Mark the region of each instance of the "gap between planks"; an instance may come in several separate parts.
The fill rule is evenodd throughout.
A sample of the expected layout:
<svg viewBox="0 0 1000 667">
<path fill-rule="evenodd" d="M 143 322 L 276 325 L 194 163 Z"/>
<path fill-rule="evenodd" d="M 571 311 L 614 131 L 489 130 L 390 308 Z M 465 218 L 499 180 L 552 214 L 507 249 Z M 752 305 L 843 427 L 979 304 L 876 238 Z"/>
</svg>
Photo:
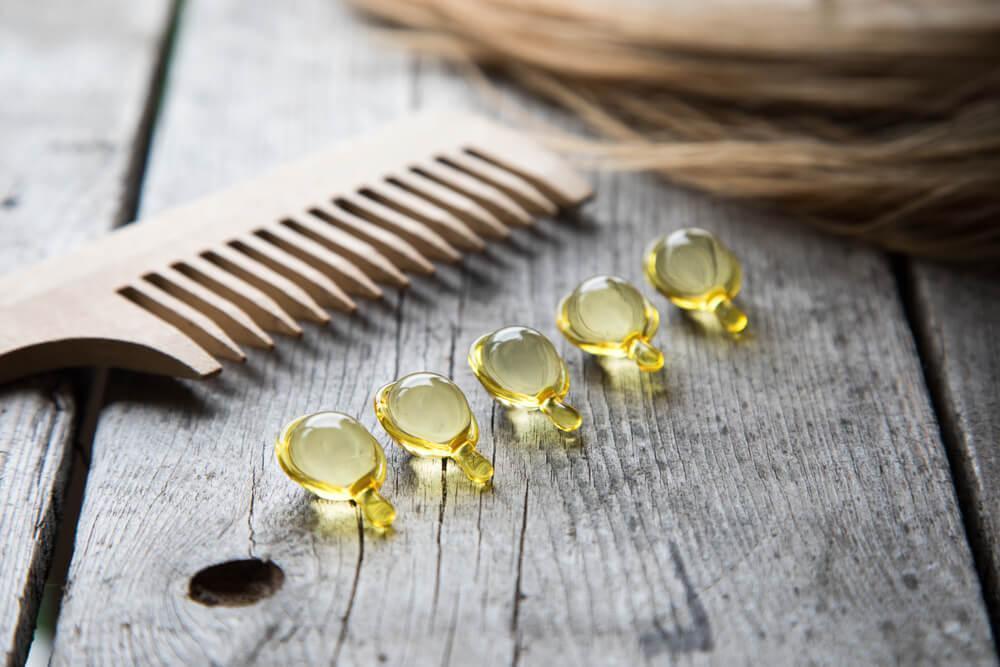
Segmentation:
<svg viewBox="0 0 1000 667">
<path fill-rule="evenodd" d="M 916 344 L 926 391 L 934 413 L 950 470 L 965 537 L 971 552 L 983 599 L 988 615 L 995 648 L 1000 654 L 1000 590 L 996 590 L 1000 564 L 995 560 L 988 538 L 988 528 L 978 508 L 990 510 L 989 504 L 980 501 L 975 482 L 962 461 L 972 454 L 962 451 L 962 426 L 950 417 L 947 395 L 951 388 L 933 351 L 927 328 L 930 324 L 929 304 L 923 304 L 917 294 L 914 259 L 892 256 L 891 261 L 907 323 Z"/>
<path fill-rule="evenodd" d="M 75 416 L 70 457 L 76 452 L 80 456 L 72 465 L 79 464 L 83 470 L 73 470 L 67 475 L 66 492 L 61 509 L 62 516 L 54 528 L 55 539 L 52 551 L 53 557 L 65 558 L 65 562 L 56 563 L 60 570 L 48 574 L 46 585 L 56 586 L 55 615 L 52 623 L 57 623 L 62 595 L 74 549 L 77 528 L 84 496 L 93 442 L 109 379 L 109 369 L 97 368 L 89 371 L 69 371 L 83 376 L 83 380 L 72 385 L 75 404 L 83 407 Z M 153 135 L 163 97 L 171 59 L 176 45 L 183 0 L 169 0 L 168 9 L 153 65 L 125 175 L 122 195 L 111 229 L 117 228 L 135 221 L 139 209 L 140 193 L 145 173 Z M 37 611 L 37 606 L 30 618 L 32 632 L 37 620 L 34 615 Z M 80 478 L 78 489 L 73 484 L 70 475 Z"/>
</svg>

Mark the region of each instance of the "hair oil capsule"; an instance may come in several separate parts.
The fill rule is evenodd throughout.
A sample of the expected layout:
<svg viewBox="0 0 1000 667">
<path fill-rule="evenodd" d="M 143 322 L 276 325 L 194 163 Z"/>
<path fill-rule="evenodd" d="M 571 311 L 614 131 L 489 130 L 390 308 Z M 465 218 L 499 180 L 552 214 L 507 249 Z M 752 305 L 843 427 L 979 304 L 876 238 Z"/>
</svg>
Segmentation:
<svg viewBox="0 0 1000 667">
<path fill-rule="evenodd" d="M 453 459 L 470 480 L 483 485 L 492 479 L 494 472 L 492 464 L 476 450 L 479 434 L 477 422 L 461 389 L 450 380 L 436 373 L 419 372 L 408 375 L 382 387 L 377 393 L 374 402 L 376 416 L 383 427 L 398 444 L 415 456 Z"/>
<path fill-rule="evenodd" d="M 714 235 L 702 229 L 688 228 L 679 230 L 654 242 L 645 257 L 644 265 L 646 276 L 653 286 L 680 308 L 714 313 L 723 328 L 733 334 L 743 331 L 748 325 L 748 317 L 733 301 L 741 288 L 742 270 L 738 259 Z"/>
<path fill-rule="evenodd" d="M 328 500 L 353 500 L 358 504 L 369 523 L 378 528 L 389 527 L 395 518 L 395 509 L 378 491 L 386 478 L 386 459 L 381 446 L 364 426 L 350 416 L 337 412 L 318 412 L 295 419 L 284 428 L 276 443 L 275 452 L 280 467 L 294 481 L 315 495 Z"/>
<path fill-rule="evenodd" d="M 658 371 L 664 364 L 663 354 L 649 342 L 659 325 L 659 313 L 631 283 L 613 276 L 596 276 L 583 281 L 560 303 L 557 318 L 557 326 L 570 342 L 587 352 L 601 356 L 626 357 L 636 362 L 642 371 Z"/>
<path fill-rule="evenodd" d="M 468 357 L 469 364 L 486 391 L 504 405 L 542 411 L 559 430 L 570 431 L 578 429 L 583 421 L 578 411 L 563 402 L 569 390 L 570 382 L 565 364 L 550 340 L 538 331 L 524 326 L 509 326 L 482 336 L 472 344 Z"/>
</svg>

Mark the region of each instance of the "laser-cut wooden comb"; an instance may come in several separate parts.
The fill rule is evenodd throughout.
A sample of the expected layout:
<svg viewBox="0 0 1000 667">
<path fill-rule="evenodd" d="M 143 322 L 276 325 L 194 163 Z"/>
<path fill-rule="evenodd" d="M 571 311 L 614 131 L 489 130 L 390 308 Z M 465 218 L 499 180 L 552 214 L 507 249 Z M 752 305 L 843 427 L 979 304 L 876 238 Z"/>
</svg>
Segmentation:
<svg viewBox="0 0 1000 667">
<path fill-rule="evenodd" d="M 565 163 L 517 133 L 472 115 L 454 112 L 413 117 L 379 132 L 280 168 L 267 175 L 122 228 L 66 256 L 48 260 L 0 280 L 0 382 L 59 367 L 106 366 L 184 377 L 204 377 L 222 370 L 218 359 L 244 360 L 239 344 L 267 348 L 274 345 L 267 331 L 292 336 L 302 334 L 295 320 L 328 321 L 324 306 L 348 312 L 356 308 L 351 296 L 380 297 L 379 283 L 398 287 L 409 283 L 405 273 L 433 273 L 432 260 L 456 262 L 463 252 L 482 250 L 486 240 L 507 237 L 510 226 L 531 224 L 535 219 L 581 203 L 592 194 L 589 185 Z"/>
</svg>

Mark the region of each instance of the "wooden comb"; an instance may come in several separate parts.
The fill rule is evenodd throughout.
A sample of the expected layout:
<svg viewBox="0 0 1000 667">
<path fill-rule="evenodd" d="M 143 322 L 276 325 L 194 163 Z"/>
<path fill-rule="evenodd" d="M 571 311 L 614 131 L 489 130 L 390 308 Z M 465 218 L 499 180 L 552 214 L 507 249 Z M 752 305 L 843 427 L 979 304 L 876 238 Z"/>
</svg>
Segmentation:
<svg viewBox="0 0 1000 667">
<path fill-rule="evenodd" d="M 328 322 L 324 307 L 353 312 L 353 296 L 381 297 L 380 285 L 406 286 L 406 273 L 432 274 L 432 260 L 454 262 L 465 252 L 483 250 L 486 240 L 505 238 L 511 228 L 584 202 L 592 193 L 587 183 L 561 160 L 515 132 L 467 113 L 449 113 L 417 116 L 360 139 L 278 169 L 262 177 L 124 227 L 70 255 L 52 259 L 0 280 L 0 382 L 51 369 L 75 366 L 108 366 L 182 377 L 206 377 L 222 370 L 218 359 L 245 360 L 239 344 L 269 349 L 273 344 L 268 332 L 294 336 L 302 333 L 295 319 Z"/>
</svg>

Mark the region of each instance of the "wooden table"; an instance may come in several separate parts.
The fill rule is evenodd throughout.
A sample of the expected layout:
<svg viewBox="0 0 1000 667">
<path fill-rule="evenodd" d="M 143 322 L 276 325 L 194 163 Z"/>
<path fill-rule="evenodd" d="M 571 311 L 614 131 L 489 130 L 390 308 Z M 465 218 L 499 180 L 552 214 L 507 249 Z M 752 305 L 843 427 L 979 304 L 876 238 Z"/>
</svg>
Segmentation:
<svg viewBox="0 0 1000 667">
<path fill-rule="evenodd" d="M 506 243 L 333 321 L 202 384 L 103 371 L 74 386 L 63 374 L 0 388 L 0 638 L 9 663 L 20 663 L 28 647 L 75 447 L 89 460 L 86 485 L 55 643 L 55 664 L 621 664 L 996 664 L 1000 557 L 1000 283 L 993 277 L 895 258 L 632 175 L 594 177 L 597 197 L 578 221 L 545 222 Z M 179 203 L 422 107 L 461 105 L 498 113 L 459 75 L 374 42 L 336 1 L 187 0 L 179 11 L 166 0 L 6 3 L 0 13 L 0 253 L 5 271 L 70 248 L 129 219 Z M 659 299 L 668 369 L 657 376 L 602 366 L 557 339 L 575 380 L 571 396 L 587 422 L 579 442 L 561 440 L 540 420 L 511 418 L 479 389 L 463 358 L 473 338 L 504 323 L 529 323 L 553 335 L 556 300 L 584 276 L 610 271 L 640 281 L 640 252 L 651 237 L 688 224 L 716 230 L 745 260 L 752 336 L 737 343 L 706 335 Z M 483 429 L 483 450 L 497 466 L 494 489 L 479 493 L 449 466 L 413 461 L 391 445 L 386 493 L 399 508 L 396 532 L 383 537 L 363 529 L 352 509 L 318 506 L 285 478 L 273 461 L 272 441 L 287 418 L 327 407 L 358 415 L 388 445 L 369 408 L 375 387 L 418 368 L 448 373 L 467 391 Z M 285 580 L 263 578 L 256 604 L 205 606 L 188 597 L 191 577 L 206 567 L 243 558 L 280 566 Z M 245 571 L 230 571 L 212 584 L 241 586 Z"/>
</svg>

